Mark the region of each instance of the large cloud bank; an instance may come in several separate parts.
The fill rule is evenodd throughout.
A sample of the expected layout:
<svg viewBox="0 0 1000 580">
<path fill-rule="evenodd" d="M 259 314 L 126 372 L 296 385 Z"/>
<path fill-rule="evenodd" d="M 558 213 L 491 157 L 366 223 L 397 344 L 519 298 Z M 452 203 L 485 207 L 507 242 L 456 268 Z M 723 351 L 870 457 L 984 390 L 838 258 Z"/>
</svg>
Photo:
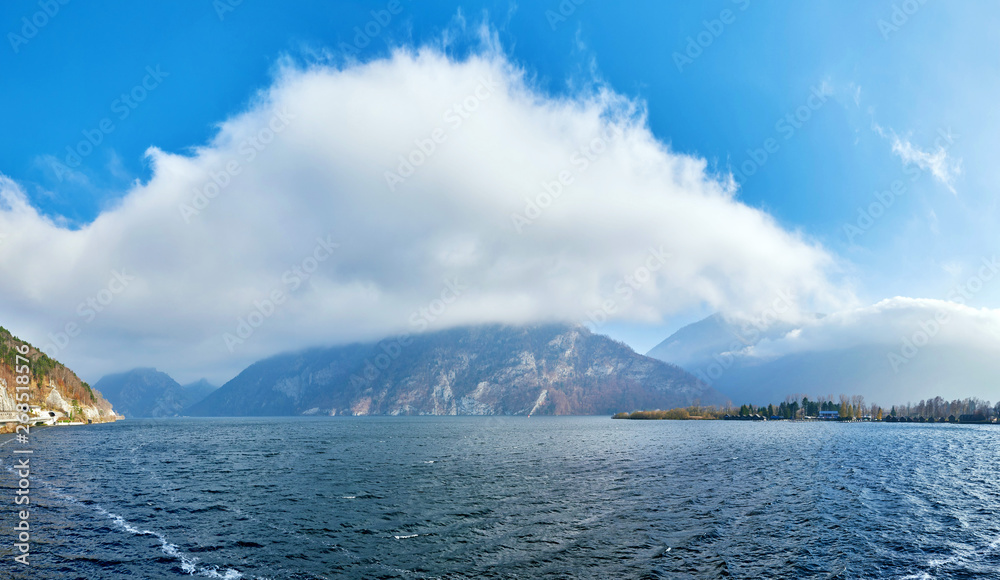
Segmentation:
<svg viewBox="0 0 1000 580">
<path fill-rule="evenodd" d="M 832 351 L 864 346 L 883 351 L 887 367 L 897 370 L 904 367 L 926 347 L 950 347 L 987 352 L 1000 352 L 1000 309 L 975 308 L 956 301 L 894 297 L 866 307 L 847 309 L 819 319 L 803 320 L 801 326 L 777 339 L 766 339 L 744 350 L 741 354 L 766 360 L 797 353 Z"/>
<path fill-rule="evenodd" d="M 704 323 L 687 332 L 684 344 L 667 343 L 653 355 L 675 361 L 736 400 L 773 404 L 791 395 L 823 396 L 841 394 L 859 394 L 886 405 L 942 396 L 951 399 L 971 396 L 996 401 L 1000 361 L 1000 309 L 978 308 L 965 304 L 1000 272 L 1000 264 L 995 257 L 984 260 L 979 274 L 950 294 L 948 300 L 895 297 L 866 307 L 848 308 L 817 319 L 804 317 L 796 324 L 783 323 L 760 332 L 753 322 L 730 321 L 720 327 Z"/>
<path fill-rule="evenodd" d="M 222 122 L 214 140 L 183 155 L 150 148 L 153 176 L 124 193 L 121 202 L 81 229 L 70 230 L 36 213 L 14 181 L 0 180 L 0 320 L 88 377 L 141 365 L 154 365 L 184 380 L 205 376 L 223 381 L 254 360 L 280 351 L 469 323 L 559 320 L 600 323 L 610 319 L 651 322 L 688 307 L 706 306 L 738 316 L 755 316 L 786 291 L 815 309 L 832 309 L 850 297 L 829 281 L 835 260 L 822 247 L 778 225 L 768 214 L 738 202 L 731 187 L 708 172 L 704 159 L 678 154 L 650 133 L 640 105 L 607 89 L 558 99 L 535 90 L 524 72 L 493 51 L 457 61 L 432 50 L 400 50 L 388 59 L 344 67 L 286 66 L 250 109 Z"/>
</svg>

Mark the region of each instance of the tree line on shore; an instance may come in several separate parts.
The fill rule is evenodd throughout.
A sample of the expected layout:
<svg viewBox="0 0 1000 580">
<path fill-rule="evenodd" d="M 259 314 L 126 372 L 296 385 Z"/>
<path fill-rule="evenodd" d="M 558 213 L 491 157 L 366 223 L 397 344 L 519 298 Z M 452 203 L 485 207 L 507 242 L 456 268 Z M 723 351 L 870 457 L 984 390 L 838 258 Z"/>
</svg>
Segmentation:
<svg viewBox="0 0 1000 580">
<path fill-rule="evenodd" d="M 807 396 L 791 395 L 777 405 L 756 406 L 751 404 L 744 404 L 737 408 L 730 404 L 722 406 L 701 406 L 697 404 L 687 407 L 664 410 L 648 410 L 617 414 L 612 418 L 629 419 L 671 419 L 675 420 L 700 419 L 753 418 L 799 420 L 824 416 L 845 420 L 864 420 L 881 421 L 903 419 L 934 421 L 955 421 L 965 416 L 966 420 L 985 421 L 1000 417 L 1000 402 L 991 406 L 990 401 L 973 397 L 949 401 L 939 396 L 914 403 L 896 405 L 886 408 L 874 403 L 867 404 L 863 395 L 850 396 L 842 394 L 836 399 L 832 396 L 819 396 L 813 401 Z"/>
</svg>

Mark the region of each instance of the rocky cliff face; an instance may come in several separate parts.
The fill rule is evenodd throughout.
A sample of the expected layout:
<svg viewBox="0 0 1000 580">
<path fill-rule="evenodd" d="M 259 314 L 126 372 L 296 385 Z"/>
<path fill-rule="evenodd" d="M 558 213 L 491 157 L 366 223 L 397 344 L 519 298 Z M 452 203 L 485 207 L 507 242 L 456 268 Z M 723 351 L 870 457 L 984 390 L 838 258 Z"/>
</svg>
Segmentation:
<svg viewBox="0 0 1000 580">
<path fill-rule="evenodd" d="M 678 367 L 637 354 L 627 346 L 582 328 L 566 325 L 516 327 L 491 325 L 456 329 L 369 344 L 359 344 L 281 355 L 256 363 L 187 412 L 192 415 L 217 416 L 322 414 L 341 415 L 400 414 L 471 415 L 518 414 L 608 414 L 623 410 L 669 408 L 699 401 L 703 404 L 723 403 L 723 396 Z"/>
<path fill-rule="evenodd" d="M 99 422 L 114 421 L 117 417 L 111 405 L 101 394 L 79 379 L 75 373 L 30 345 L 27 356 L 30 381 L 28 391 L 17 391 L 17 366 L 24 363 L 16 358 L 18 353 L 15 349 L 26 343 L 11 335 L 9 331 L 0 326 L 0 421 L 0 429 L 7 431 L 13 430 L 13 420 L 16 402 L 26 402 L 33 408 L 32 419 L 50 421 L 64 419 L 76 422 Z M 18 393 L 28 393 L 28 401 L 18 401 Z"/>
</svg>

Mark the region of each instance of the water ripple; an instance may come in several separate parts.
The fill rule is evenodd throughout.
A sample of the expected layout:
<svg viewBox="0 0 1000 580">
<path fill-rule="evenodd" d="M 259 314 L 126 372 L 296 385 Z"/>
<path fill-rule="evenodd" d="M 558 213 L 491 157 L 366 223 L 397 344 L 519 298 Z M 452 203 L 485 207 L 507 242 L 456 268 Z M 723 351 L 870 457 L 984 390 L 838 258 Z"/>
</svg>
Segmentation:
<svg viewBox="0 0 1000 580">
<path fill-rule="evenodd" d="M 399 418 L 153 420 L 38 431 L 32 458 L 34 551 L 30 578 L 154 578 L 196 575 L 213 578 L 872 578 L 917 579 L 1000 578 L 1000 429 L 990 426 L 616 421 L 603 418 Z M 30 577 L 12 564 L 10 541 L 0 541 L 0 573 L 13 578 Z M 14 485 L 9 448 L 4 449 L 4 496 L 11 497 Z M 13 505 L 0 505 L 4 518 L 14 518 Z"/>
</svg>

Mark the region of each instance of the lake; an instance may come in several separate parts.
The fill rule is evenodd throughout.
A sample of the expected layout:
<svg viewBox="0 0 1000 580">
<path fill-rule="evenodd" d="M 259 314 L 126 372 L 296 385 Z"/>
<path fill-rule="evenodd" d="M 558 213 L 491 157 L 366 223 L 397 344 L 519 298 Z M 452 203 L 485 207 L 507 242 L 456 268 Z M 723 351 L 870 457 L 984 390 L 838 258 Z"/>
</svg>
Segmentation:
<svg viewBox="0 0 1000 580">
<path fill-rule="evenodd" d="M 128 420 L 113 424 L 45 429 L 32 432 L 32 552 L 28 569 L 13 561 L 14 443 L 0 447 L 2 462 L 0 573 L 11 578 L 288 578 L 888 578 L 909 579 L 1000 578 L 1000 430 L 997 426 L 900 424 L 612 420 L 605 417 L 337 417 L 321 418 Z"/>
</svg>

